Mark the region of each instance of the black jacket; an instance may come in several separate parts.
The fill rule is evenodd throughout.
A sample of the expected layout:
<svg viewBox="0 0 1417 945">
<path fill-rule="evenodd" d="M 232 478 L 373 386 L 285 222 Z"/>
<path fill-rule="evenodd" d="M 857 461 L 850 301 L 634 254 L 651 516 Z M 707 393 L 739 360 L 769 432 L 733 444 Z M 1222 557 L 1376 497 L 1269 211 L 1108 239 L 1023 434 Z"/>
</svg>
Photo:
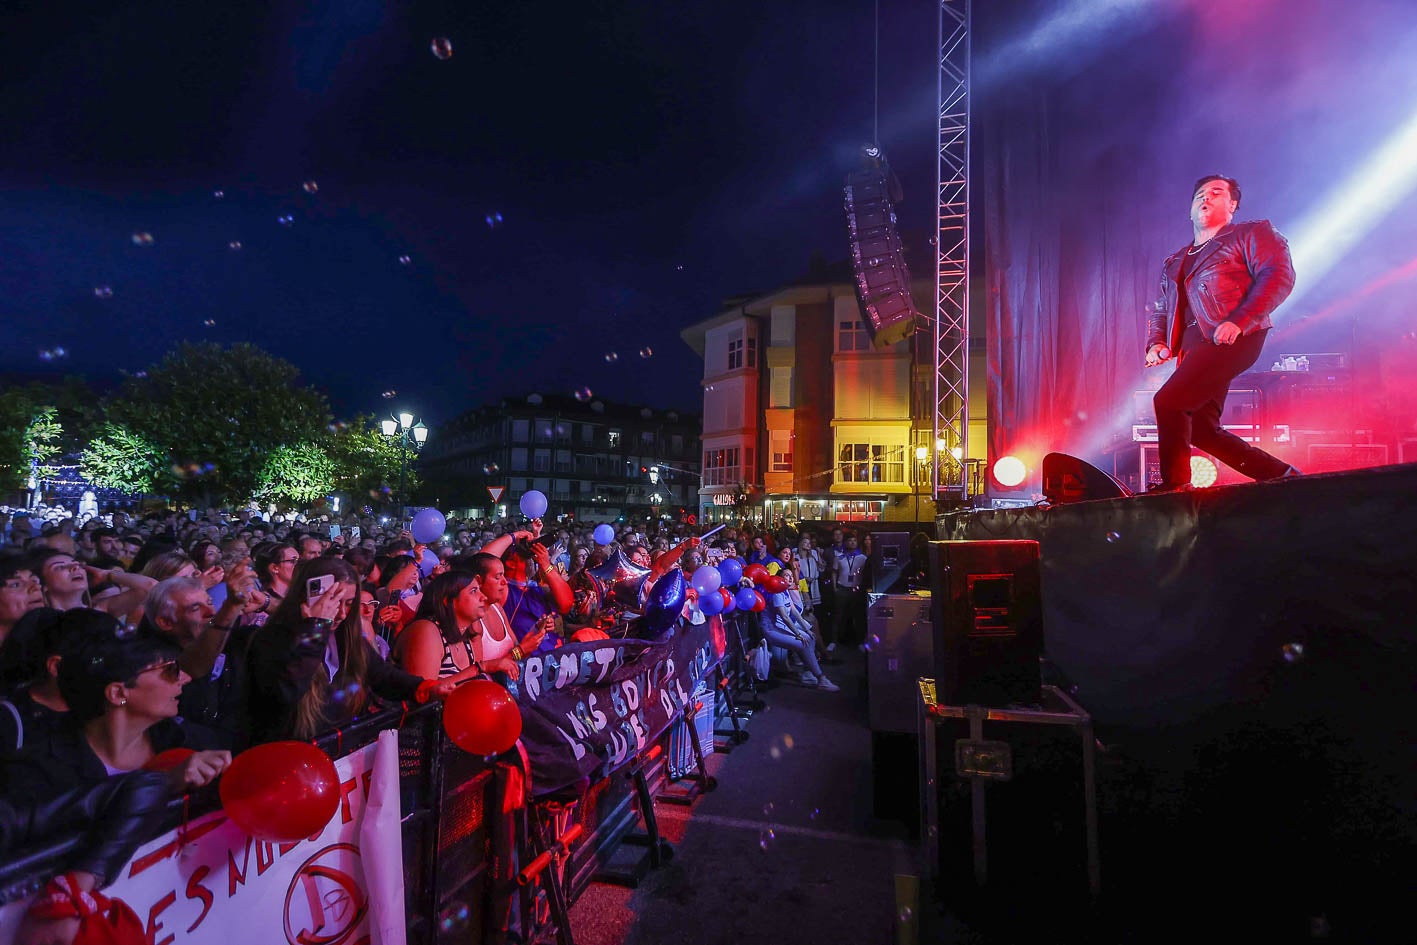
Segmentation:
<svg viewBox="0 0 1417 945">
<path fill-rule="evenodd" d="M 56 839 L 77 828 L 88 828 L 75 852 L 65 860 L 66 868 L 90 872 L 100 877 L 100 885 L 106 885 L 117 879 L 123 867 L 140 844 L 152 838 L 160 825 L 170 793 L 166 774 L 140 771 L 105 779 L 93 785 L 19 802 L 0 801 L 0 855 L 8 859 L 23 848 Z"/>
<path fill-rule="evenodd" d="M 1295 275 L 1286 239 L 1266 220 L 1227 224 L 1192 259 L 1185 286 L 1187 306 L 1207 340 L 1222 321 L 1231 321 L 1246 335 L 1273 327 L 1270 316 L 1293 290 Z M 1177 350 L 1184 327 L 1176 317 L 1179 303 L 1178 276 L 1190 244 L 1165 259 L 1158 297 L 1148 312 L 1146 350 L 1159 343 Z"/>
<path fill-rule="evenodd" d="M 327 673 L 324 658 L 331 627 L 325 621 L 305 620 L 293 625 L 268 623 L 253 634 L 247 656 L 249 702 L 248 706 L 253 744 L 293 738 L 296 706 L 311 686 L 316 673 Z M 412 700 L 422 680 L 384 661 L 367 641 L 361 638 L 358 643 L 368 650 L 368 673 L 364 684 L 370 694 L 392 702 Z M 319 732 L 331 731 L 349 722 L 352 716 L 347 702 L 334 687 L 329 687 L 322 709 Z"/>
</svg>

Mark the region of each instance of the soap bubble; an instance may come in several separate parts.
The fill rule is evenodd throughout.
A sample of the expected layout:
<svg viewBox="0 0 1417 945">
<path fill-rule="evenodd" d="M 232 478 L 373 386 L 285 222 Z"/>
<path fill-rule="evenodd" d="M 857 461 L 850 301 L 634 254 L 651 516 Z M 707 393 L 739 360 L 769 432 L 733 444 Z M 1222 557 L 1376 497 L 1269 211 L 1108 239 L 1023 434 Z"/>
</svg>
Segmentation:
<svg viewBox="0 0 1417 945">
<path fill-rule="evenodd" d="M 150 246 L 155 242 L 151 232 L 139 231 L 131 234 L 131 241 L 135 246 L 145 247 Z"/>
<path fill-rule="evenodd" d="M 411 257 L 408 255 L 401 255 L 398 257 L 398 261 L 402 266 L 407 266 L 411 265 Z"/>
<path fill-rule="evenodd" d="M 650 359 L 653 355 L 653 349 L 647 346 L 639 349 L 639 356 L 643 359 Z"/>
<path fill-rule="evenodd" d="M 1121 537 L 1119 533 L 1114 531 L 1107 532 L 1105 537 L 1107 542 L 1114 544 L 1120 541 Z"/>
<path fill-rule="evenodd" d="M 446 60 L 450 59 L 453 53 L 452 43 L 447 37 L 437 37 L 432 40 L 430 44 L 430 48 L 433 55 L 440 60 Z"/>
<path fill-rule="evenodd" d="M 498 464 L 494 462 L 484 463 L 482 469 L 485 475 L 495 475 L 501 470 Z"/>
<path fill-rule="evenodd" d="M 215 327 L 216 323 L 215 319 L 206 319 L 203 321 L 203 325 L 208 328 Z"/>
<path fill-rule="evenodd" d="M 592 399 L 593 393 L 589 387 L 581 387 L 574 392 L 575 399 L 580 402 L 586 402 Z"/>
<path fill-rule="evenodd" d="M 225 196 L 224 190 L 219 189 L 213 191 L 213 197 L 218 200 L 222 200 Z"/>
<path fill-rule="evenodd" d="M 283 226 L 290 227 L 294 224 L 294 216 L 289 214 L 278 216 L 278 223 Z"/>
<path fill-rule="evenodd" d="M 107 299 L 112 297 L 113 291 L 111 287 L 107 285 L 101 285 L 94 288 L 93 292 L 95 296 L 100 299 Z"/>
<path fill-rule="evenodd" d="M 314 194 L 318 192 L 319 188 L 318 183 L 313 180 L 307 180 L 302 185 L 302 190 L 308 194 Z"/>
<path fill-rule="evenodd" d="M 1302 660 L 1305 654 L 1305 649 L 1302 643 L 1297 642 L 1293 642 L 1282 645 L 1282 653 L 1283 657 L 1286 662 L 1294 663 Z"/>
<path fill-rule="evenodd" d="M 775 806 L 773 802 L 769 801 L 763 805 L 763 813 L 764 817 L 771 818 L 775 809 Z"/>
<path fill-rule="evenodd" d="M 606 363 L 614 363 L 618 361 L 618 353 L 611 351 L 604 354 L 604 359 Z"/>
<path fill-rule="evenodd" d="M 682 271 L 684 270 L 684 266 L 682 264 L 678 264 L 677 266 L 676 264 L 676 271 Z"/>
<path fill-rule="evenodd" d="M 766 827 L 761 830 L 759 836 L 759 846 L 762 851 L 767 852 L 775 845 L 776 835 L 774 828 L 770 827 Z"/>
<path fill-rule="evenodd" d="M 232 240 L 227 243 L 230 251 L 240 251 L 242 248 L 242 243 L 238 240 Z"/>
<path fill-rule="evenodd" d="M 381 397 L 386 400 L 391 399 L 397 395 L 397 391 L 390 389 L 382 392 Z"/>
<path fill-rule="evenodd" d="M 470 918 L 471 911 L 468 905 L 458 901 L 452 901 L 439 916 L 439 928 L 443 933 L 450 934 L 458 933 L 466 929 Z"/>
<path fill-rule="evenodd" d="M 503 223 L 503 215 L 498 211 L 493 211 L 485 216 L 485 221 L 488 227 L 494 229 Z"/>
<path fill-rule="evenodd" d="M 815 807 L 810 810 L 808 815 L 810 820 L 814 821 L 818 819 L 821 813 L 820 808 Z"/>
<path fill-rule="evenodd" d="M 909 924 L 914 918 L 913 910 L 908 906 L 902 906 L 897 913 L 897 918 L 900 924 L 905 925 Z"/>
</svg>

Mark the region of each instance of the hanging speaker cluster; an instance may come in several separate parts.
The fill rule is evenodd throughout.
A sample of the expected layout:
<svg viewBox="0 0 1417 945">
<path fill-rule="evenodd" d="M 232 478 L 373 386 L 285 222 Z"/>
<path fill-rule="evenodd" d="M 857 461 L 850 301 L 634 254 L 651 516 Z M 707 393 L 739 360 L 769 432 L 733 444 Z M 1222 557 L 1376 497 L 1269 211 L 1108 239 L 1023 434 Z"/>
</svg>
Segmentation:
<svg viewBox="0 0 1417 945">
<path fill-rule="evenodd" d="M 865 325 L 875 347 L 882 349 L 913 335 L 919 315 L 910 293 L 910 279 L 897 229 L 892 202 L 900 199 L 899 185 L 878 148 L 867 148 L 862 168 L 848 175 L 845 190 L 845 206 L 858 299 L 865 313 Z"/>
</svg>

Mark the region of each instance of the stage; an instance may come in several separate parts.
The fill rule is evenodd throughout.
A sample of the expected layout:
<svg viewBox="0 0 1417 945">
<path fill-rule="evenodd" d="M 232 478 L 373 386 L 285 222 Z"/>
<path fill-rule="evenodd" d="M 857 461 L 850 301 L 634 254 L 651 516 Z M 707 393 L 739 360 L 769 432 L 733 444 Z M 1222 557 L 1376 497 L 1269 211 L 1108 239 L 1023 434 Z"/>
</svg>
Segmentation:
<svg viewBox="0 0 1417 945">
<path fill-rule="evenodd" d="M 1202 928 L 1233 911 L 1255 930 L 1297 936 L 1331 927 L 1364 941 L 1389 941 L 1404 904 L 1390 893 L 1410 888 L 1417 864 L 1417 692 L 1417 602 L 1417 463 L 1189 492 L 1019 509 L 959 512 L 938 518 L 938 538 L 958 540 L 1032 539 L 1041 543 L 1046 681 L 1058 684 L 1093 716 L 1098 735 L 1104 902 L 1131 915 L 1176 914 L 1176 928 Z"/>
</svg>

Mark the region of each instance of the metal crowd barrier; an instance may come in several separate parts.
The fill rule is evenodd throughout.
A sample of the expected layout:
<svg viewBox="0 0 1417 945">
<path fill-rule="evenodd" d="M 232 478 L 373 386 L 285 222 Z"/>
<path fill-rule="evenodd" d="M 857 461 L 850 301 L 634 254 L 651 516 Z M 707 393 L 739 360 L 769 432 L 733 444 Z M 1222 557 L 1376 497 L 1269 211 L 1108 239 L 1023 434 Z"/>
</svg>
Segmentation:
<svg viewBox="0 0 1417 945">
<path fill-rule="evenodd" d="M 408 945 L 472 945 L 502 941 L 504 928 L 517 927 L 526 942 L 555 936 L 569 941 L 569 930 L 555 928 L 557 916 L 547 906 L 549 879 L 546 870 L 530 882 L 517 883 L 518 864 L 529 864 L 548 851 L 536 848 L 541 830 L 529 830 L 527 805 L 505 805 L 515 751 L 495 761 L 461 752 L 443 733 L 440 705 L 432 704 L 409 711 L 394 709 L 368 716 L 314 742 L 335 760 L 373 743 L 382 730 L 399 731 L 399 782 Z M 565 798 L 532 800 L 538 815 L 559 807 L 565 826 L 580 826 L 558 851 L 553 866 L 562 915 L 610 860 L 617 846 L 644 821 L 634 779 L 626 769 Z M 0 864 L 0 907 L 31 897 L 62 868 L 83 837 L 77 830 L 15 853 Z M 215 788 L 173 799 L 152 840 L 220 807 Z M 639 764 L 654 792 L 667 780 L 664 750 L 667 734 L 646 749 Z"/>
</svg>

